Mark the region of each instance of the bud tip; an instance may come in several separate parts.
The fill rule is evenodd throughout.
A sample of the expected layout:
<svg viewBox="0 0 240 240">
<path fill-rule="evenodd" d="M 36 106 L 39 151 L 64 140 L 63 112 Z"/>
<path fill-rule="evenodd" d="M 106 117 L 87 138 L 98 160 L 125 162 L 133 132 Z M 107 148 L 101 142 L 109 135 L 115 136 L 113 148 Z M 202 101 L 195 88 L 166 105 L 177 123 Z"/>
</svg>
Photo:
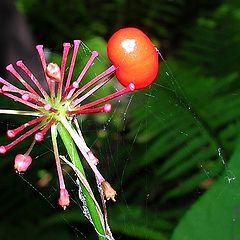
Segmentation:
<svg viewBox="0 0 240 240">
<path fill-rule="evenodd" d="M 17 156 L 16 154 L 15 160 L 14 167 L 16 170 L 16 171 L 20 173 L 21 172 L 25 172 L 28 168 L 31 163 L 32 163 L 32 159 L 29 155 L 19 154 Z"/>
<path fill-rule="evenodd" d="M 70 201 L 68 191 L 64 188 L 65 189 L 60 189 L 60 196 L 58 202 L 59 205 L 65 210 L 68 205 L 69 205 Z"/>
</svg>

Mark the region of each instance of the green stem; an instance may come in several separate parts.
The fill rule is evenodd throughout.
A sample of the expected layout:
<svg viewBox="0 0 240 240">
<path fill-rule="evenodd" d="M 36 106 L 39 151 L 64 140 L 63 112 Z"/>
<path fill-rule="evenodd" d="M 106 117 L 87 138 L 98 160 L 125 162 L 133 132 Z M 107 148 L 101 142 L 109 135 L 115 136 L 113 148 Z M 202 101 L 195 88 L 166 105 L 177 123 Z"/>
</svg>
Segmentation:
<svg viewBox="0 0 240 240">
<path fill-rule="evenodd" d="M 85 173 L 81 162 L 76 148 L 74 143 L 70 135 L 64 126 L 60 123 L 58 125 L 58 131 L 66 148 L 66 149 L 71 160 L 79 171 L 85 176 Z M 95 227 L 98 234 L 99 240 L 105 240 L 105 233 L 104 228 L 101 222 L 101 220 L 99 216 L 94 202 L 92 198 L 82 183 L 80 183 L 81 188 L 84 195 L 87 206 L 93 223 Z"/>
</svg>

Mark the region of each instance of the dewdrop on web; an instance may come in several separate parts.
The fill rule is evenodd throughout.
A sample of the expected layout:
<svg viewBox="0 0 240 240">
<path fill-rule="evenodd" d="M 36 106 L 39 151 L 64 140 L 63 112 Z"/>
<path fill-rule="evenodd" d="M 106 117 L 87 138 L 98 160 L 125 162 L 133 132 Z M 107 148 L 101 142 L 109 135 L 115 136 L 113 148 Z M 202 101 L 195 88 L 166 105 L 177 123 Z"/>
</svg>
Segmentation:
<svg viewBox="0 0 240 240">
<path fill-rule="evenodd" d="M 61 64 L 53 63 L 47 63 L 42 45 L 37 45 L 36 49 L 39 56 L 44 74 L 44 80 L 39 81 L 24 62 L 21 60 L 17 61 L 15 65 L 9 64 L 6 68 L 20 83 L 23 86 L 20 88 L 0 77 L 1 88 L 0 93 L 12 100 L 23 104 L 32 109 L 28 111 L 0 109 L 0 114 L 12 114 L 32 117 L 29 121 L 14 129 L 10 129 L 6 132 L 8 139 L 15 139 L 6 145 L 0 145 L 0 153 L 4 154 L 28 137 L 32 139 L 32 143 L 26 152 L 18 153 L 15 159 L 14 167 L 17 172 L 21 173 L 26 171 L 32 163 L 31 151 L 38 142 L 42 142 L 46 138 L 46 134 L 50 132 L 52 141 L 55 160 L 59 183 L 59 197 L 58 204 L 65 209 L 70 203 L 70 197 L 65 184 L 60 161 L 61 157 L 58 148 L 58 135 L 62 139 L 71 160 L 73 168 L 79 170 L 78 176 L 81 175 L 81 185 L 91 219 L 97 231 L 101 235 L 106 233 L 100 212 L 90 187 L 86 179 L 82 164 L 78 156 L 78 152 L 80 152 L 95 175 L 97 183 L 101 188 L 105 198 L 115 200 L 117 193 L 110 184 L 105 179 L 97 168 L 99 161 L 87 145 L 84 139 L 76 117 L 76 115 L 98 113 L 109 113 L 112 109 L 111 100 L 125 94 L 139 90 L 148 86 L 155 80 L 158 72 L 158 53 L 155 47 L 148 37 L 139 29 L 130 27 L 121 29 L 114 33 L 108 42 L 107 47 L 108 56 L 113 65 L 83 85 L 80 83 L 98 55 L 98 51 L 93 51 L 85 66 L 76 78 L 73 77 L 73 73 L 78 51 L 81 46 L 81 40 L 74 40 L 72 48 L 71 43 L 64 43 Z M 123 88 L 109 95 L 90 102 L 85 100 L 114 78 L 115 76 L 123 86 Z M 72 49 L 72 55 L 69 66 L 67 66 L 67 59 Z M 28 79 L 24 79 L 19 70 L 23 71 L 28 77 Z M 97 221 L 100 221 L 102 227 L 97 227 Z M 46 84 L 42 84 L 46 80 Z M 96 215 L 100 216 L 98 219 Z"/>
</svg>

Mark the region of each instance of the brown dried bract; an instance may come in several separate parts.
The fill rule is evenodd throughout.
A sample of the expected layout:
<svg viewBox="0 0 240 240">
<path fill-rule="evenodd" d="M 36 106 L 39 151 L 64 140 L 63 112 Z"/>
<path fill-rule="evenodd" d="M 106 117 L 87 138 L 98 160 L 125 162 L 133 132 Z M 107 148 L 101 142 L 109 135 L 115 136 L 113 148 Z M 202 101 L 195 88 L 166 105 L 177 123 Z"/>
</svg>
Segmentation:
<svg viewBox="0 0 240 240">
<path fill-rule="evenodd" d="M 107 181 L 103 181 L 101 184 L 102 189 L 104 193 L 105 197 L 107 200 L 112 199 L 115 203 L 116 199 L 115 201 L 115 195 L 116 197 L 117 193 L 111 186 Z"/>
</svg>

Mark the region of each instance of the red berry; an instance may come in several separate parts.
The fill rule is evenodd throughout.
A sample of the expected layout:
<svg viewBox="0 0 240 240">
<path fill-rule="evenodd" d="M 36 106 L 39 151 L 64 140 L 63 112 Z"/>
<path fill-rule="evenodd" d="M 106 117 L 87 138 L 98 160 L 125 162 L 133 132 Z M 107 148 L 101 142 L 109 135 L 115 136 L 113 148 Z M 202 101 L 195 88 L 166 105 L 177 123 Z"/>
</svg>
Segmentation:
<svg viewBox="0 0 240 240">
<path fill-rule="evenodd" d="M 140 30 L 136 28 L 123 28 L 114 33 L 108 42 L 107 46 L 107 50 L 108 56 L 110 60 L 116 68 L 116 75 L 120 83 L 127 87 L 130 83 L 134 84 L 136 89 L 140 89 L 146 87 L 152 83 L 155 79 L 157 75 L 158 71 L 158 54 L 153 44 L 149 38 Z"/>
</svg>

